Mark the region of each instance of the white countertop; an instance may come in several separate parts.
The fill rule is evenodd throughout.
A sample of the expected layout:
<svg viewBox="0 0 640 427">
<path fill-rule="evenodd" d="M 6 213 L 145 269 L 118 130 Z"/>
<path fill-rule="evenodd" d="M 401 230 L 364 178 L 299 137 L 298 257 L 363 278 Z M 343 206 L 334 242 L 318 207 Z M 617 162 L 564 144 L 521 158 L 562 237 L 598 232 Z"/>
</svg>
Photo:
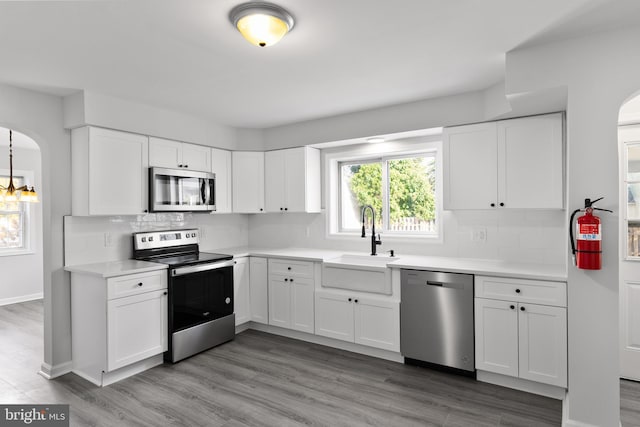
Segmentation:
<svg viewBox="0 0 640 427">
<path fill-rule="evenodd" d="M 106 278 L 138 273 L 167 269 L 168 265 L 144 261 L 132 260 L 123 260 L 119 261 L 115 261 L 78 265 L 65 266 L 64 270 L 74 273 L 81 273 L 95 275 Z"/>
<path fill-rule="evenodd" d="M 448 257 L 408 255 L 399 254 L 394 258 L 389 258 L 388 267 L 395 268 L 419 269 L 485 275 L 512 277 L 527 279 L 558 281 L 567 281 L 567 276 L 566 268 L 561 265 L 556 265 L 525 263 L 518 263 L 496 260 Z M 275 249 L 271 248 L 235 247 L 214 250 L 216 252 L 229 254 L 235 257 L 256 256 L 271 258 L 275 257 L 279 258 L 303 260 L 307 261 L 322 262 L 335 258 L 343 254 L 356 254 L 356 252 L 306 248 L 289 248 Z"/>
</svg>

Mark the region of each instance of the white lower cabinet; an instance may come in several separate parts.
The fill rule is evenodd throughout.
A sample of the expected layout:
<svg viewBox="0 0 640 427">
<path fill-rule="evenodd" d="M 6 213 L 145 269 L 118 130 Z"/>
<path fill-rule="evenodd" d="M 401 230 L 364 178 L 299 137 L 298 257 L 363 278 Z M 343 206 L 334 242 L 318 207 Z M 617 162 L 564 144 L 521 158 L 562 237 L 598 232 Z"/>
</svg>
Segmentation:
<svg viewBox="0 0 640 427">
<path fill-rule="evenodd" d="M 268 281 L 268 276 L 267 259 L 258 257 L 249 257 L 250 267 L 249 279 L 250 287 L 250 304 L 251 320 L 259 323 L 268 324 L 269 320 Z"/>
<path fill-rule="evenodd" d="M 71 315 L 73 372 L 97 385 L 103 386 L 162 363 L 162 353 L 167 350 L 168 329 L 167 300 L 167 271 L 162 270 L 125 275 L 105 279 L 98 275 L 78 273 L 71 273 Z"/>
<path fill-rule="evenodd" d="M 399 302 L 392 299 L 376 298 L 353 293 L 328 291 L 316 291 L 315 296 L 316 305 L 315 332 L 318 335 L 392 351 L 399 351 Z"/>
<path fill-rule="evenodd" d="M 249 258 L 245 257 L 234 259 L 234 304 L 235 322 L 236 326 L 247 322 L 251 320 L 250 303 L 250 269 Z"/>
<path fill-rule="evenodd" d="M 515 377 L 565 388 L 567 384 L 567 328 L 566 305 L 566 284 L 559 282 L 539 282 L 540 286 L 536 286 L 537 281 L 476 276 L 475 322 L 476 369 Z M 552 305 L 533 304 L 527 301 L 543 299 Z M 484 298 L 489 295 L 502 299 Z M 500 286 L 500 291 L 496 292 L 496 285 Z"/>
<path fill-rule="evenodd" d="M 269 305 L 268 312 L 270 325 L 297 330 L 309 333 L 314 333 L 314 293 L 315 289 L 314 266 L 312 262 L 293 261 L 276 259 L 268 259 L 268 293 Z"/>
<path fill-rule="evenodd" d="M 108 301 L 107 308 L 108 352 L 107 365 L 108 371 L 112 371 L 143 359 L 167 351 L 167 290 L 159 290 Z"/>
</svg>

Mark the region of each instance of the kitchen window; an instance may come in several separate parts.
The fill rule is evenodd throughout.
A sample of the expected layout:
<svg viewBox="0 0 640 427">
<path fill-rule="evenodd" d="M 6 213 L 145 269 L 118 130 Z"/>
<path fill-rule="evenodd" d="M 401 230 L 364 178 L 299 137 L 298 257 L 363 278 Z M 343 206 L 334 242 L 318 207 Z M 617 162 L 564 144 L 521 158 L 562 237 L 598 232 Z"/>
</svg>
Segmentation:
<svg viewBox="0 0 640 427">
<path fill-rule="evenodd" d="M 17 251 L 28 249 L 27 229 L 28 219 L 27 203 L 9 202 L 0 201 L 0 255 L 7 254 L 11 254 Z M 9 175 L 0 175 L 0 185 L 7 187 L 9 183 Z M 24 181 L 24 177 L 18 177 L 14 176 L 13 180 L 16 187 L 22 186 Z"/>
<path fill-rule="evenodd" d="M 348 155 L 343 158 L 328 158 L 334 179 L 335 185 L 329 183 L 329 203 L 334 204 L 330 208 L 330 235 L 360 235 L 362 223 L 362 207 L 369 204 L 374 208 L 376 220 L 375 229 L 387 236 L 440 238 L 439 228 L 440 194 L 440 153 L 436 144 L 427 144 L 428 149 L 415 152 L 391 152 L 374 156 L 364 153 L 360 157 L 356 154 Z M 368 211 L 365 219 L 367 231 L 371 229 L 371 217 Z"/>
</svg>

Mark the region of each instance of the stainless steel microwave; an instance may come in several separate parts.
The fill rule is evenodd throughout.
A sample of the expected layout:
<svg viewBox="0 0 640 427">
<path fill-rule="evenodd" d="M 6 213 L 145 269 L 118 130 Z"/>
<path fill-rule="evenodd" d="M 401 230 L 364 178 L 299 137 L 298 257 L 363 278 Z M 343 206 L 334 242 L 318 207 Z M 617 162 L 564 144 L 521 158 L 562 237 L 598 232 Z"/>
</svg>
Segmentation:
<svg viewBox="0 0 640 427">
<path fill-rule="evenodd" d="M 149 171 L 149 208 L 151 212 L 184 212 L 215 211 L 215 173 L 153 167 Z"/>
</svg>

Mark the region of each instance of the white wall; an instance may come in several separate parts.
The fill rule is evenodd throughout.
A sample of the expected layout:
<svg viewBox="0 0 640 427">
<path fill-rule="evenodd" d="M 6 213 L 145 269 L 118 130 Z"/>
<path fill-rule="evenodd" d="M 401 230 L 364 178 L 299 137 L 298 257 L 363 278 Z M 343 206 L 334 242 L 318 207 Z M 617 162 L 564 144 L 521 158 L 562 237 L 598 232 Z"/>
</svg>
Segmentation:
<svg viewBox="0 0 640 427">
<path fill-rule="evenodd" d="M 564 416 L 566 425 L 619 426 L 618 278 L 619 247 L 618 242 L 618 223 L 620 216 L 618 197 L 618 164 L 617 123 L 619 110 L 623 102 L 640 89 L 640 56 L 635 55 L 640 34 L 640 26 L 518 50 L 507 54 L 506 85 L 507 93 L 520 93 L 565 85 L 568 89 L 567 128 L 568 174 L 567 194 L 569 211 L 582 206 L 584 197 L 605 197 L 600 207 L 611 209 L 616 213 L 601 215 L 603 231 L 603 269 L 599 271 L 587 271 L 569 267 L 568 274 L 569 387 Z"/>
<path fill-rule="evenodd" d="M 220 125 L 212 121 L 175 111 L 160 108 L 89 91 L 84 91 L 64 98 L 64 122 L 65 128 L 70 129 L 88 125 L 92 125 L 147 135 L 227 149 L 236 149 L 236 129 L 228 126 Z"/>
<path fill-rule="evenodd" d="M 153 213 L 137 216 L 65 217 L 65 265 L 72 265 L 128 259 L 132 257 L 132 233 L 153 230 L 195 228 L 200 229 L 200 250 L 205 251 L 213 251 L 227 247 L 245 246 L 248 244 L 249 226 L 248 216 L 236 214 L 222 215 L 182 213 Z M 104 238 L 107 233 L 109 238 Z"/>
<path fill-rule="evenodd" d="M 43 220 L 43 241 L 44 323 L 45 329 L 44 358 L 42 369 L 46 373 L 55 367 L 69 361 L 71 357 L 70 346 L 71 339 L 70 332 L 69 281 L 68 274 L 63 271 L 63 216 L 71 212 L 71 196 L 68 190 L 71 182 L 70 169 L 70 135 L 63 127 L 63 113 L 62 98 L 0 84 L 0 126 L 17 130 L 33 139 L 40 147 L 42 166 L 42 185 L 38 192 L 41 200 Z"/>
<path fill-rule="evenodd" d="M 263 133 L 265 150 L 269 150 L 307 145 L 358 138 L 363 138 L 374 135 L 386 134 L 483 121 L 485 120 L 484 108 L 489 101 L 485 100 L 484 92 L 472 92 L 466 94 L 437 98 L 347 114 L 266 129 Z"/>
<path fill-rule="evenodd" d="M 42 228 L 42 208 L 41 203 L 35 204 L 26 204 L 29 214 L 28 236 L 30 253 L 4 256 L 0 256 L 0 269 L 3 273 L 3 279 L 0 285 L 0 305 L 8 304 L 42 298 L 43 294 L 43 267 Z M 41 158 L 39 149 L 35 146 L 34 149 L 14 148 L 13 153 L 14 172 L 20 170 L 33 171 L 33 183 L 37 191 L 41 191 L 42 187 L 41 172 Z M 2 153 L 0 153 L 0 169 L 9 169 L 8 145 L 2 144 Z"/>
</svg>

